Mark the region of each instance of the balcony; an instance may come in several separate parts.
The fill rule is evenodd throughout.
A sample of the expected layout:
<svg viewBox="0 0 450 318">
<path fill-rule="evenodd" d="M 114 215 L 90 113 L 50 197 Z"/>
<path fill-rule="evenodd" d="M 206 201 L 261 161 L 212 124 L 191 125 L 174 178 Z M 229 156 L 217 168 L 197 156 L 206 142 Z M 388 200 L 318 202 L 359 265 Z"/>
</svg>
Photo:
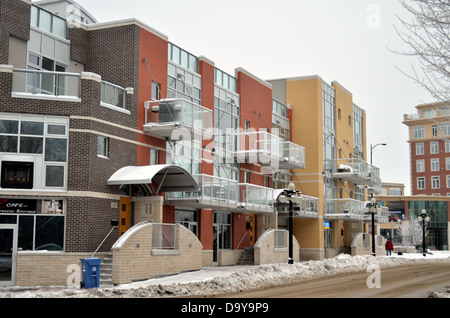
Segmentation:
<svg viewBox="0 0 450 318">
<path fill-rule="evenodd" d="M 375 217 L 375 221 L 379 223 L 388 223 L 389 221 L 389 208 L 384 206 L 377 206 L 376 208 Z M 371 213 L 369 213 L 369 209 L 365 203 L 365 205 L 364 210 L 366 214 L 364 219 L 367 221 L 371 221 Z"/>
<path fill-rule="evenodd" d="M 300 197 L 301 201 L 297 203 L 293 203 L 293 209 L 294 217 L 319 218 L 319 199 L 316 197 L 309 196 L 301 194 Z M 276 208 L 279 213 L 289 213 L 287 204 L 280 204 L 278 203 Z M 275 189 L 274 191 L 276 199 L 278 196 L 285 189 Z"/>
<path fill-rule="evenodd" d="M 54 99 L 66 101 L 80 101 L 81 75 L 77 73 L 57 72 L 35 70 L 13 69 L 12 96 L 14 97 L 18 97 L 42 99 Z"/>
<path fill-rule="evenodd" d="M 146 110 L 145 117 L 145 123 L 143 127 L 144 132 L 155 137 L 166 138 L 173 140 L 178 140 L 182 139 L 186 132 L 190 134 L 191 138 L 195 136 L 199 136 L 203 139 L 212 139 L 213 115 L 211 110 L 184 99 L 165 99 L 163 100 L 146 102 L 144 106 Z M 156 123 L 148 120 L 148 112 L 149 108 L 152 113 L 158 114 Z"/>
<path fill-rule="evenodd" d="M 198 175 L 193 175 L 194 178 L 200 186 L 200 192 L 172 192 L 166 194 L 166 203 L 173 204 L 179 204 L 185 206 L 200 208 L 215 208 L 213 209 L 221 208 L 227 210 L 236 210 L 238 205 L 239 199 L 238 185 L 237 181 L 217 177 L 203 174 Z"/>
<path fill-rule="evenodd" d="M 380 174 L 379 168 L 369 164 L 362 159 L 354 158 L 348 159 L 338 159 L 330 160 L 325 163 L 325 168 L 326 172 L 330 172 L 333 177 L 345 181 L 347 181 L 353 184 L 365 185 L 376 188 L 381 183 Z"/>
<path fill-rule="evenodd" d="M 269 166 L 275 169 L 286 169 L 305 168 L 305 149 L 302 147 L 291 142 L 284 140 L 277 136 L 264 131 L 252 131 L 250 132 L 241 132 L 236 134 L 239 145 L 238 150 L 235 154 L 238 162 L 257 163 L 265 166 Z"/>
<path fill-rule="evenodd" d="M 325 199 L 325 213 L 324 217 L 327 219 L 342 220 L 363 220 L 365 217 L 365 202 L 352 199 L 348 198 L 342 199 Z"/>
<path fill-rule="evenodd" d="M 274 205 L 274 189 L 266 187 L 245 183 L 239 183 L 240 200 L 240 204 L 239 208 L 243 210 L 243 212 L 260 213 L 271 213 L 275 212 Z"/>
<path fill-rule="evenodd" d="M 288 169 L 305 168 L 305 148 L 303 147 L 288 141 L 283 141 L 283 157 L 279 164 L 281 169 Z"/>
<path fill-rule="evenodd" d="M 117 85 L 105 81 L 101 81 L 101 106 L 120 108 L 121 109 L 126 109 L 126 98 L 127 90 Z"/>
</svg>

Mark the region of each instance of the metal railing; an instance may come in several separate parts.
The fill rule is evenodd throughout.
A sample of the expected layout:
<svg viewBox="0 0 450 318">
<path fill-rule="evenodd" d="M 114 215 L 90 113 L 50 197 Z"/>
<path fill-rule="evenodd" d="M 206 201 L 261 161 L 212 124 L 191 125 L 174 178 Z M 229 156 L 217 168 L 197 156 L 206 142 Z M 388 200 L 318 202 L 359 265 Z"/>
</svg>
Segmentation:
<svg viewBox="0 0 450 318">
<path fill-rule="evenodd" d="M 293 164 L 299 167 L 305 167 L 305 148 L 294 143 L 289 141 L 284 141 L 282 146 L 283 148 L 283 160 L 287 162 L 288 163 Z"/>
<path fill-rule="evenodd" d="M 126 107 L 126 90 L 123 88 L 117 85 L 105 81 L 101 81 L 101 102 L 114 106 L 125 109 Z"/>
<path fill-rule="evenodd" d="M 274 212 L 274 189 L 266 187 L 245 183 L 239 183 L 240 193 L 240 202 L 244 204 L 245 208 L 261 212 Z"/>
<path fill-rule="evenodd" d="M 364 209 L 365 205 L 365 201 L 360 201 L 348 198 L 341 199 L 325 199 L 325 217 L 330 218 L 337 218 L 335 219 L 343 218 L 356 220 L 360 220 L 364 219 L 365 210 Z"/>
<path fill-rule="evenodd" d="M 357 158 L 349 158 L 345 159 L 337 159 L 329 160 L 324 163 L 325 167 L 325 171 L 335 174 L 335 176 L 341 176 L 345 179 L 345 175 L 349 175 L 350 178 L 358 177 L 362 181 L 356 183 L 365 183 L 364 181 L 374 184 L 378 184 L 381 183 L 380 175 L 380 171 L 378 167 L 371 165 L 365 161 L 361 159 Z"/>
<path fill-rule="evenodd" d="M 53 96 L 67 96 L 79 98 L 80 96 L 81 82 L 81 77 L 79 73 L 56 72 L 41 70 L 36 70 L 14 69 L 13 72 L 13 77 L 12 92 L 19 93 L 24 93 L 36 95 L 37 94 Z"/>
<path fill-rule="evenodd" d="M 168 199 L 172 200 L 181 199 L 196 199 L 205 204 L 209 204 L 212 206 L 218 206 L 227 205 L 231 202 L 231 207 L 235 207 L 237 202 L 239 201 L 239 190 L 237 181 L 204 174 L 192 175 L 200 186 L 200 192 L 170 192 L 166 194 Z"/>
</svg>

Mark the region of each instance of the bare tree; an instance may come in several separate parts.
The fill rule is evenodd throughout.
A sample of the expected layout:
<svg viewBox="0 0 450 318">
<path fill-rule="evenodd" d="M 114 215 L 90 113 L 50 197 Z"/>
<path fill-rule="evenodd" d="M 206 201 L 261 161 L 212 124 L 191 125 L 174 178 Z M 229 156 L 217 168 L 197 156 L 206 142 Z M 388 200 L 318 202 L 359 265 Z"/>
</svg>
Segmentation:
<svg viewBox="0 0 450 318">
<path fill-rule="evenodd" d="M 410 216 L 409 220 L 401 222 L 399 225 L 399 233 L 402 239 L 401 246 L 417 246 L 422 244 L 422 240 L 423 232 L 421 224 L 415 216 Z"/>
<path fill-rule="evenodd" d="M 407 44 L 409 50 L 396 53 L 408 56 L 413 56 L 417 57 L 420 63 L 420 68 L 413 67 L 411 72 L 400 71 L 427 90 L 436 101 L 445 102 L 450 101 L 450 0 L 399 0 L 401 4 L 411 15 L 411 20 L 397 17 L 401 23 L 400 28 L 394 27 L 402 41 Z"/>
</svg>

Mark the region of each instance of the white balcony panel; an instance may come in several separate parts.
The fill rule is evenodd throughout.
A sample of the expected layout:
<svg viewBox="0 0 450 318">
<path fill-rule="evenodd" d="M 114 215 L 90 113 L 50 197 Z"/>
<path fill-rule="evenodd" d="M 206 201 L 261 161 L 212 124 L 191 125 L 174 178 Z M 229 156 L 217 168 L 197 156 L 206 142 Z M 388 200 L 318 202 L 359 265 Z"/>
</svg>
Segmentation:
<svg viewBox="0 0 450 318">
<path fill-rule="evenodd" d="M 184 99 L 163 99 L 165 100 L 154 101 L 145 103 L 146 112 L 145 121 L 143 128 L 144 132 L 153 136 L 165 138 L 169 138 L 172 140 L 181 140 L 187 133 L 192 138 L 199 138 L 203 140 L 208 140 L 212 138 L 212 119 L 213 114 L 211 110 Z M 158 113 L 158 122 L 147 122 L 147 111 Z"/>
</svg>

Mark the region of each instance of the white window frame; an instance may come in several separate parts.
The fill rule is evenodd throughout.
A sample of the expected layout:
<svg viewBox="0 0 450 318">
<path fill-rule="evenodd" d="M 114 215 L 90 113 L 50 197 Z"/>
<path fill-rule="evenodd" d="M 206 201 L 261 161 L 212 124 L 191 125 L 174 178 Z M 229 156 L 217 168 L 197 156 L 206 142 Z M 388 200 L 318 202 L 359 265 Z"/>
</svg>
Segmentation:
<svg viewBox="0 0 450 318">
<path fill-rule="evenodd" d="M 440 166 L 439 162 L 439 158 L 434 158 L 430 160 L 430 165 L 431 171 L 439 171 L 439 166 Z"/>
<path fill-rule="evenodd" d="M 416 155 L 424 155 L 424 143 L 416 143 Z"/>
<path fill-rule="evenodd" d="M 418 190 L 422 190 L 426 189 L 426 182 L 424 177 L 418 177 L 417 180 L 417 188 Z"/>
<path fill-rule="evenodd" d="M 103 158 L 109 158 L 109 138 L 105 136 L 101 135 L 98 135 L 97 142 L 99 142 L 97 143 L 104 142 L 104 151 L 103 153 L 99 153 L 99 148 L 97 144 L 97 156 Z"/>
<path fill-rule="evenodd" d="M 440 177 L 438 176 L 432 176 L 431 179 L 431 188 L 434 189 L 440 189 Z"/>
<path fill-rule="evenodd" d="M 417 127 L 413 127 L 413 139 L 424 139 L 425 137 L 425 126 L 415 126 Z"/>
<path fill-rule="evenodd" d="M 438 141 L 431 141 L 430 144 L 430 154 L 438 154 L 439 152 L 439 145 Z"/>
<path fill-rule="evenodd" d="M 423 159 L 421 160 L 416 160 L 416 172 L 425 172 L 425 163 Z"/>
</svg>

